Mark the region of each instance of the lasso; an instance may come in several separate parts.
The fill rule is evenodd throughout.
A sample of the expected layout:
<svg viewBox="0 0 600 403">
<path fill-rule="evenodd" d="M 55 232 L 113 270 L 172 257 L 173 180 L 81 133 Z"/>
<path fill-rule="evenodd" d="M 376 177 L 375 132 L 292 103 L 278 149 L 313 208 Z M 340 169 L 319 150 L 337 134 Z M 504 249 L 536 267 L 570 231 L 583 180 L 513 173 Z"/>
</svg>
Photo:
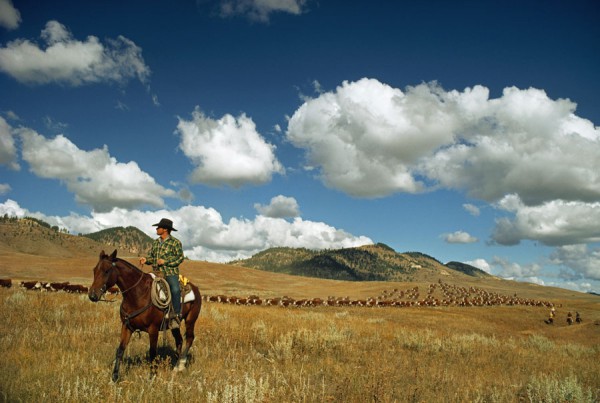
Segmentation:
<svg viewBox="0 0 600 403">
<path fill-rule="evenodd" d="M 169 286 L 167 282 L 164 278 L 156 276 L 154 280 L 151 290 L 151 297 L 153 305 L 160 309 L 165 309 L 169 307 L 171 302 L 171 295 L 169 291 Z M 159 293 L 159 288 L 165 289 L 166 300 L 161 300 Z"/>
</svg>

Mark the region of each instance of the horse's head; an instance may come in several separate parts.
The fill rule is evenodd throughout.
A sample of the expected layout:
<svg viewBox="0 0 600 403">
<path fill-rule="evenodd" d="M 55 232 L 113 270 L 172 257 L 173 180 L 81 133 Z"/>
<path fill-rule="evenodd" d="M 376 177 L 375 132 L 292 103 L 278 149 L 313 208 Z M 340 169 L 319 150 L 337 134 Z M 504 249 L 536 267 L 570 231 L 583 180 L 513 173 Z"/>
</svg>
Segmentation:
<svg viewBox="0 0 600 403">
<path fill-rule="evenodd" d="M 118 277 L 118 274 L 116 266 L 117 258 L 116 259 L 117 251 L 116 249 L 112 254 L 108 256 L 103 250 L 100 254 L 99 260 L 93 270 L 93 282 L 89 289 L 88 297 L 91 301 L 96 302 L 103 296 L 107 289 L 115 285 Z"/>
</svg>

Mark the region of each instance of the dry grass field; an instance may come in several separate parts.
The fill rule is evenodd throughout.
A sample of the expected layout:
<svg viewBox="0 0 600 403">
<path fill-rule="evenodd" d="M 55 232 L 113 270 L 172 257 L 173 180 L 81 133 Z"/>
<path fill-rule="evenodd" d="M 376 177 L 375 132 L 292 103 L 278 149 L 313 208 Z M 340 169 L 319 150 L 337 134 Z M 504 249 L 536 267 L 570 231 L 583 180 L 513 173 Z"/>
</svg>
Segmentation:
<svg viewBox="0 0 600 403">
<path fill-rule="evenodd" d="M 536 306 L 430 307 L 313 307 L 291 308 L 235 305 L 205 302 L 195 329 L 196 337 L 189 366 L 183 373 L 173 373 L 174 343 L 170 333 L 161 334 L 159 341 L 159 372 L 152 380 L 146 358 L 148 335 L 134 336 L 125 353 L 120 382 L 113 384 L 109 379 L 120 332 L 119 301 L 91 303 L 85 295 L 28 291 L 18 288 L 0 289 L 0 372 L 0 401 L 137 401 L 270 402 L 595 402 L 600 400 L 600 297 L 562 290 L 494 279 L 473 279 L 460 285 L 504 294 L 551 301 L 558 306 L 555 325 L 544 324 L 549 308 Z M 364 298 L 379 295 L 382 290 L 412 288 L 415 283 L 349 282 L 295 277 L 218 264 L 187 261 L 181 271 L 199 286 L 203 294 L 286 296 L 293 298 L 337 297 Z M 97 257 L 64 259 L 0 253 L 0 278 L 12 278 L 14 283 L 23 280 L 64 281 L 89 285 Z M 567 326 L 566 311 L 581 312 L 584 323 Z M 416 284 L 424 290 L 429 284 Z"/>
</svg>

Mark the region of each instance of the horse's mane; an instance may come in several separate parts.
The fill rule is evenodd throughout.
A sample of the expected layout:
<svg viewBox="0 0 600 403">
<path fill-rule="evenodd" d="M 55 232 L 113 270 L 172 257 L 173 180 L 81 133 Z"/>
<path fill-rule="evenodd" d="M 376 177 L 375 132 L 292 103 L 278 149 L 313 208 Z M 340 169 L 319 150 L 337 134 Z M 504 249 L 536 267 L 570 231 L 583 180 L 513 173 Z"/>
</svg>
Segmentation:
<svg viewBox="0 0 600 403">
<path fill-rule="evenodd" d="M 137 272 L 143 274 L 148 274 L 136 266 L 125 260 L 117 257 L 116 260 L 122 263 L 128 267 L 128 268 L 132 269 Z"/>
</svg>

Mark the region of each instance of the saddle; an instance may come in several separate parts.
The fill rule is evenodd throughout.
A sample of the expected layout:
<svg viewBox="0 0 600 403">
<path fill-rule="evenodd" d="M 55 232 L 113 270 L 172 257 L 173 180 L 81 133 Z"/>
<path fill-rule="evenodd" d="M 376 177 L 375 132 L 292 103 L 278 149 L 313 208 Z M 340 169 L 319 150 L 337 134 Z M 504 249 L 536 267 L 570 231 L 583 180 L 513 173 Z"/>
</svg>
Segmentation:
<svg viewBox="0 0 600 403">
<path fill-rule="evenodd" d="M 153 279 L 152 290 L 152 302 L 154 306 L 164 311 L 172 312 L 171 292 L 168 283 L 160 276 L 158 276 L 154 273 L 150 273 Z M 181 302 L 182 304 L 196 300 L 191 285 L 186 277 L 179 275 L 179 282 L 181 293 Z"/>
</svg>

